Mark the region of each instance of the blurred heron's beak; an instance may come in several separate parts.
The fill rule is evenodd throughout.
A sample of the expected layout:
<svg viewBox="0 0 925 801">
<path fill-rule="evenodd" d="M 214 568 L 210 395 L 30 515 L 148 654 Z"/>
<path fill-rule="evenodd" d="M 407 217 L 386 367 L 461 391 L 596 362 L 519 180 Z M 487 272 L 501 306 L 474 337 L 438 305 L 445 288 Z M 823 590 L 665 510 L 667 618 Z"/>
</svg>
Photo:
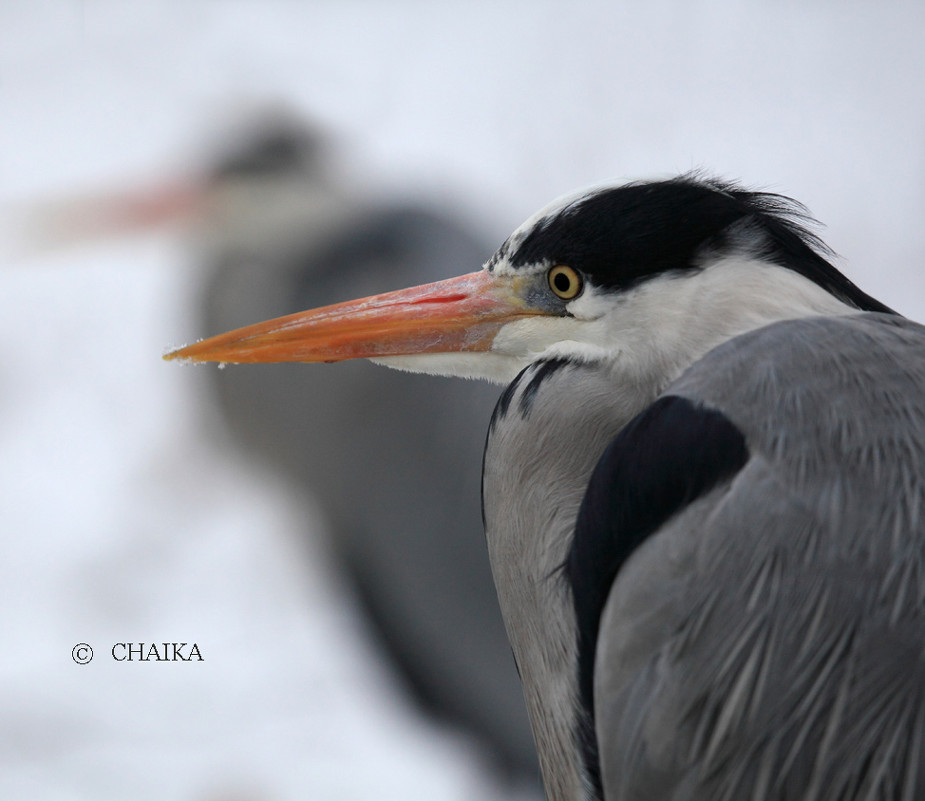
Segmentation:
<svg viewBox="0 0 925 801">
<path fill-rule="evenodd" d="M 142 232 L 173 223 L 189 221 L 199 215 L 206 201 L 206 189 L 192 181 L 179 180 L 156 185 L 102 194 L 47 200 L 25 210 L 24 237 L 28 249 L 40 251 Z"/>
<path fill-rule="evenodd" d="M 275 362 L 331 362 L 357 358 L 379 358 L 405 355 L 489 351 L 497 331 L 512 320 L 541 313 L 522 300 L 517 291 L 518 278 L 500 277 L 484 270 L 443 281 L 297 313 L 242 328 L 204 340 L 166 354 L 164 358 L 234 363 Z"/>
</svg>

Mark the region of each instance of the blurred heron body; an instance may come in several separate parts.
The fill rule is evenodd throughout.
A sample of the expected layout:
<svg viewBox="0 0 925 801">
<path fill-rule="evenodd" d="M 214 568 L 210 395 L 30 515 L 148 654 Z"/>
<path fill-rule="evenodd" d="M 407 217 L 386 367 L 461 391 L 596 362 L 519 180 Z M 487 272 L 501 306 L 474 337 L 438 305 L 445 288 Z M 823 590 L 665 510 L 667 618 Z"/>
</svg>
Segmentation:
<svg viewBox="0 0 925 801">
<path fill-rule="evenodd" d="M 324 381 L 290 364 L 219 372 L 208 377 L 224 431 L 251 454 L 274 468 L 299 496 L 318 501 L 324 524 L 320 533 L 314 519 L 309 535 L 321 535 L 347 580 L 377 647 L 413 696 L 430 713 L 477 738 L 490 762 L 529 787 L 537 778 L 535 752 L 490 573 L 478 500 L 485 420 L 495 402 L 495 391 L 485 385 L 399 374 L 361 363 L 339 364 Z M 486 259 L 491 249 L 476 231 L 429 202 L 393 198 L 375 200 L 353 194 L 332 167 L 328 138 L 286 112 L 250 118 L 224 131 L 224 141 L 212 144 L 210 164 L 192 174 L 164 179 L 155 187 L 76 201 L 45 211 L 45 238 L 64 240 L 123 233 L 176 221 L 187 224 L 200 300 L 197 327 L 211 331 L 332 301 L 346 293 L 371 294 L 395 285 L 426 282 Z"/>
<path fill-rule="evenodd" d="M 495 400 L 490 387 L 392 373 L 359 363 L 338 365 L 324 382 L 290 364 L 213 374 L 214 393 L 237 440 L 278 467 L 319 500 L 329 523 L 331 549 L 345 568 L 377 636 L 411 688 L 431 711 L 470 730 L 486 743 L 499 764 L 519 775 L 535 775 L 535 756 L 485 554 L 478 501 L 484 420 Z M 424 204 L 411 202 L 376 203 L 354 199 L 328 175 L 318 138 L 304 128 L 275 124 L 244 141 L 212 171 L 210 213 L 200 225 L 200 259 L 207 265 L 207 279 L 201 294 L 203 328 L 214 331 L 336 300 L 344 294 L 373 294 L 391 286 L 436 280 L 438 265 L 445 275 L 485 258 L 491 249 L 466 227 Z"/>
</svg>

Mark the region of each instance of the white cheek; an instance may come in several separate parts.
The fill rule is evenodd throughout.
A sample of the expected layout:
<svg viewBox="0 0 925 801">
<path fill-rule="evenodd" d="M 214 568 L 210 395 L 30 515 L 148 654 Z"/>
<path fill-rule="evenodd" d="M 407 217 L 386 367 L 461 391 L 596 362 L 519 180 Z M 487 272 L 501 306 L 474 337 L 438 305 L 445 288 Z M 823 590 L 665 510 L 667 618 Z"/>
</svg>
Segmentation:
<svg viewBox="0 0 925 801">
<path fill-rule="evenodd" d="M 586 323 L 568 317 L 535 316 L 515 321 L 502 327 L 495 336 L 491 349 L 493 353 L 505 354 L 532 360 L 555 343 L 581 337 L 581 332 Z"/>
<path fill-rule="evenodd" d="M 590 286 L 581 296 L 566 306 L 571 316 L 566 317 L 546 316 L 529 317 L 509 323 L 499 330 L 492 344 L 492 352 L 516 357 L 530 361 L 540 357 L 570 356 L 581 359 L 600 356 L 600 349 L 614 342 L 611 317 L 614 311 L 613 299 L 607 297 Z"/>
<path fill-rule="evenodd" d="M 614 308 L 614 297 L 603 293 L 591 286 L 587 286 L 584 292 L 577 298 L 566 305 L 567 310 L 576 318 L 583 321 L 591 321 L 599 319 L 612 312 Z"/>
</svg>

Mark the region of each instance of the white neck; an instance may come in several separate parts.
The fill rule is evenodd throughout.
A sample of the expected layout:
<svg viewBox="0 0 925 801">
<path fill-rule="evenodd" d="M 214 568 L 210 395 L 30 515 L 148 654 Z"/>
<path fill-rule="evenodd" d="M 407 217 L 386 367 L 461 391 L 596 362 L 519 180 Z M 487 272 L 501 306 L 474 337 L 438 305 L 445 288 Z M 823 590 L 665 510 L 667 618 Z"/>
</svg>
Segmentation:
<svg viewBox="0 0 925 801">
<path fill-rule="evenodd" d="M 778 321 L 805 317 L 849 314 L 856 311 L 802 275 L 783 267 L 747 257 L 730 257 L 716 261 L 694 275 L 668 275 L 645 283 L 625 294 L 621 302 L 606 315 L 607 339 L 619 345 L 618 361 L 622 372 L 651 374 L 656 383 L 666 384 L 714 347 L 736 336 Z"/>
</svg>

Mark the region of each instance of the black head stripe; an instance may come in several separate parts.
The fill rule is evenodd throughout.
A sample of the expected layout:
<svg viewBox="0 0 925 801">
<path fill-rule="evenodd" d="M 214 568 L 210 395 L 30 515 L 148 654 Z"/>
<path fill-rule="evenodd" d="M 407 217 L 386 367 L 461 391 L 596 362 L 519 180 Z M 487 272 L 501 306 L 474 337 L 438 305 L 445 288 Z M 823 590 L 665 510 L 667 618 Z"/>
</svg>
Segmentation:
<svg viewBox="0 0 925 801">
<path fill-rule="evenodd" d="M 843 301 L 864 310 L 890 312 L 888 308 L 859 290 L 826 259 L 832 255 L 809 227 L 813 222 L 803 206 L 781 195 L 746 191 L 735 185 L 688 175 L 667 181 L 630 184 L 589 193 L 538 222 L 530 231 L 520 232 L 502 247 L 495 259 L 504 258 L 515 268 L 537 264 L 566 264 L 583 272 L 593 284 L 620 291 L 659 274 L 699 270 L 704 253 L 723 254 L 741 246 L 741 232 L 747 229 L 758 243 L 761 257 L 804 275 Z"/>
</svg>

